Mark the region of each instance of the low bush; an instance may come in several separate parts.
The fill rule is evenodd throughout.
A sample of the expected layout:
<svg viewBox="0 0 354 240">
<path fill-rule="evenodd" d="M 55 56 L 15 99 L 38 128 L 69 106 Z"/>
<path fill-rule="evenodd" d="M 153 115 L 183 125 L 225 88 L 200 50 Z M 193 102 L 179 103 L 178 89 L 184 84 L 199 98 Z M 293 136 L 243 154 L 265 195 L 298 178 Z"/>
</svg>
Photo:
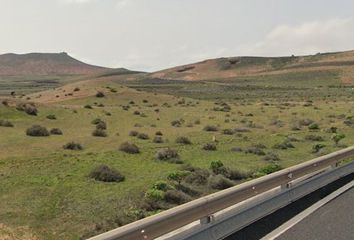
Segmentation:
<svg viewBox="0 0 354 240">
<path fill-rule="evenodd" d="M 230 149 L 232 150 L 230 151 L 237 152 L 243 152 L 243 149 L 239 147 L 234 147 Z"/>
<path fill-rule="evenodd" d="M 268 161 L 276 161 L 280 160 L 279 156 L 277 154 L 270 152 L 266 154 L 263 158 L 263 160 Z"/>
<path fill-rule="evenodd" d="M 137 131 L 133 130 L 129 132 L 129 136 L 133 136 L 134 137 L 138 135 L 140 133 Z"/>
<path fill-rule="evenodd" d="M 92 170 L 88 177 L 90 177 L 98 181 L 109 182 L 120 182 L 125 180 L 125 178 L 120 172 L 113 168 L 111 168 L 106 165 L 100 165 Z"/>
<path fill-rule="evenodd" d="M 213 132 L 218 131 L 218 127 L 212 125 L 208 125 L 203 128 L 204 131 Z"/>
<path fill-rule="evenodd" d="M 137 136 L 138 139 L 146 140 L 150 138 L 149 137 L 148 134 L 143 133 L 139 133 Z"/>
<path fill-rule="evenodd" d="M 298 123 L 299 125 L 304 126 L 308 126 L 313 123 L 314 123 L 314 121 L 310 119 L 301 119 L 303 120 L 299 120 Z"/>
<path fill-rule="evenodd" d="M 295 148 L 293 144 L 289 141 L 285 141 L 282 143 L 276 144 L 272 147 L 275 149 L 285 150 L 291 148 Z"/>
<path fill-rule="evenodd" d="M 14 126 L 10 121 L 6 120 L 0 120 L 0 126 L 3 127 L 14 127 Z"/>
<path fill-rule="evenodd" d="M 125 142 L 120 145 L 119 150 L 122 151 L 126 153 L 132 154 L 136 154 L 140 153 L 140 151 L 137 145 L 127 142 Z"/>
<path fill-rule="evenodd" d="M 91 124 L 96 125 L 100 123 L 101 122 L 103 121 L 99 118 L 97 118 L 93 120 L 92 119 Z"/>
<path fill-rule="evenodd" d="M 105 130 L 101 129 L 96 129 L 92 132 L 92 136 L 99 137 L 107 137 L 107 134 Z"/>
<path fill-rule="evenodd" d="M 164 142 L 162 137 L 160 136 L 155 136 L 153 140 L 154 143 L 163 143 Z"/>
<path fill-rule="evenodd" d="M 270 174 L 277 171 L 281 170 L 283 168 L 279 165 L 274 163 L 272 164 L 270 164 L 258 170 L 254 175 L 254 177 L 258 177 Z"/>
<path fill-rule="evenodd" d="M 22 103 L 17 105 L 16 109 L 20 111 L 23 111 L 29 115 L 31 115 L 36 116 L 38 112 L 37 108 L 36 107 L 34 104 L 26 103 Z"/>
<path fill-rule="evenodd" d="M 250 130 L 246 128 L 236 128 L 235 127 L 234 132 L 241 133 L 251 132 L 250 131 Z"/>
<path fill-rule="evenodd" d="M 81 144 L 73 142 L 70 142 L 66 144 L 63 146 L 64 149 L 69 150 L 83 150 L 83 148 Z"/>
<path fill-rule="evenodd" d="M 105 94 L 103 92 L 99 91 L 96 93 L 96 97 L 101 98 L 105 97 Z"/>
<path fill-rule="evenodd" d="M 163 133 L 160 131 L 158 131 L 154 134 L 158 136 L 163 136 Z"/>
<path fill-rule="evenodd" d="M 315 153 L 319 153 L 321 149 L 325 148 L 327 146 L 323 144 L 316 144 L 312 146 L 312 151 L 310 152 Z"/>
<path fill-rule="evenodd" d="M 8 107 L 9 106 L 9 102 L 7 100 L 3 100 L 2 103 L 5 107 Z"/>
<path fill-rule="evenodd" d="M 234 133 L 235 132 L 231 129 L 224 129 L 223 132 L 224 135 L 233 135 Z"/>
<path fill-rule="evenodd" d="M 63 135 L 63 132 L 58 128 L 53 128 L 50 130 L 50 134 L 53 135 Z"/>
<path fill-rule="evenodd" d="M 27 129 L 26 131 L 26 135 L 31 136 L 38 137 L 42 137 L 49 136 L 50 134 L 48 130 L 46 128 L 39 125 L 33 125 L 33 126 Z"/>
<path fill-rule="evenodd" d="M 248 154 L 253 154 L 257 155 L 262 156 L 266 155 L 263 149 L 256 146 L 252 146 L 247 148 L 243 151 Z"/>
<path fill-rule="evenodd" d="M 152 189 L 163 191 L 164 191 L 164 192 L 168 190 L 173 189 L 173 187 L 166 182 L 164 181 L 160 181 L 156 182 L 153 186 Z"/>
<path fill-rule="evenodd" d="M 88 104 L 87 104 L 83 106 L 85 107 L 84 108 L 88 109 L 92 109 L 92 106 Z"/>
<path fill-rule="evenodd" d="M 165 195 L 164 191 L 155 189 L 149 189 L 145 194 L 145 198 L 151 200 L 156 201 L 160 201 L 164 199 L 164 195 Z"/>
<path fill-rule="evenodd" d="M 104 121 L 100 121 L 97 125 L 96 123 L 96 130 L 106 130 L 107 129 L 107 125 Z"/>
<path fill-rule="evenodd" d="M 203 150 L 210 151 L 216 151 L 217 149 L 216 144 L 212 143 L 207 143 L 203 145 L 202 148 Z"/>
<path fill-rule="evenodd" d="M 306 137 L 305 135 L 305 140 L 310 141 L 324 141 L 324 138 L 321 136 L 311 135 L 307 135 Z"/>
<path fill-rule="evenodd" d="M 227 169 L 226 174 L 227 175 L 223 175 L 226 177 L 231 180 L 240 180 L 249 178 L 251 175 L 250 173 L 239 170 L 233 169 Z"/>
<path fill-rule="evenodd" d="M 311 123 L 308 127 L 309 130 L 319 130 L 320 128 L 318 124 L 316 123 Z"/>
<path fill-rule="evenodd" d="M 233 182 L 222 175 L 217 175 L 209 178 L 209 187 L 213 189 L 221 190 L 229 188 L 233 186 L 234 186 L 234 184 Z"/>
<path fill-rule="evenodd" d="M 189 138 L 182 136 L 178 137 L 177 137 L 175 141 L 177 143 L 187 145 L 193 144 L 192 143 Z"/>
<path fill-rule="evenodd" d="M 187 177 L 183 180 L 187 183 L 194 185 L 203 185 L 207 184 L 208 178 L 210 175 L 209 171 L 207 170 L 201 169 L 197 169 L 187 176 L 185 176 Z"/>
<path fill-rule="evenodd" d="M 164 200 L 169 203 L 173 204 L 177 204 L 177 205 L 185 203 L 193 199 L 188 195 L 181 191 L 175 190 L 168 190 L 164 195 Z"/>
<path fill-rule="evenodd" d="M 171 122 L 171 126 L 177 127 L 181 127 L 182 126 L 182 122 L 179 120 L 174 120 Z"/>
<path fill-rule="evenodd" d="M 165 161 L 167 162 L 180 164 L 183 162 L 180 159 L 179 155 L 176 150 L 175 150 L 168 148 L 166 149 L 162 149 L 157 152 L 155 157 L 156 157 L 157 160 Z"/>
<path fill-rule="evenodd" d="M 52 120 L 56 120 L 57 119 L 55 115 L 51 114 L 49 115 L 47 115 L 46 118 Z"/>
<path fill-rule="evenodd" d="M 219 160 L 215 161 L 212 161 L 210 165 L 210 167 L 211 171 L 215 174 L 220 174 L 225 175 L 227 171 L 227 170 L 223 163 Z"/>
</svg>

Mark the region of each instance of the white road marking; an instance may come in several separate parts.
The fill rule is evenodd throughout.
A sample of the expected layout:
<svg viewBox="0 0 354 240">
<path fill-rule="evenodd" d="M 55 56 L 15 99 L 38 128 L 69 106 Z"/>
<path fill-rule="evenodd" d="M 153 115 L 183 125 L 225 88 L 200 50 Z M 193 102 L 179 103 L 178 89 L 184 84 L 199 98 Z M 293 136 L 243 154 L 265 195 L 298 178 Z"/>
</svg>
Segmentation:
<svg viewBox="0 0 354 240">
<path fill-rule="evenodd" d="M 261 240 L 273 240 L 275 239 L 304 219 L 323 206 L 342 194 L 347 191 L 354 187 L 354 181 L 351 181 L 351 182 L 340 188 L 334 192 L 322 199 L 294 217 L 273 231 L 262 238 Z"/>
</svg>

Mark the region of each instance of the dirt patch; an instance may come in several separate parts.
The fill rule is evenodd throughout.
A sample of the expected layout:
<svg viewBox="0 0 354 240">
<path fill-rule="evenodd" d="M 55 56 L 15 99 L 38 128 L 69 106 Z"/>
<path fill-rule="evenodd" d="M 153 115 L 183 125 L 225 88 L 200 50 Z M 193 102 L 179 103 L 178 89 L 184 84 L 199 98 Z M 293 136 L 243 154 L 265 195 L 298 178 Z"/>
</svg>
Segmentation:
<svg viewBox="0 0 354 240">
<path fill-rule="evenodd" d="M 39 238 L 31 231 L 29 227 L 20 227 L 12 228 L 0 223 L 0 240 L 39 240 Z"/>
</svg>

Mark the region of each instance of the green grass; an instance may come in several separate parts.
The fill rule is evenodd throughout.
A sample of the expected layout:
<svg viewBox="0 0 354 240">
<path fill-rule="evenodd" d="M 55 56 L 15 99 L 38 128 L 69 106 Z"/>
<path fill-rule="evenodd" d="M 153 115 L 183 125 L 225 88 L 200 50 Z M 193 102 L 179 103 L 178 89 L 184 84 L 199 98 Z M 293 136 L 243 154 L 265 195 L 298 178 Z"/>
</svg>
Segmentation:
<svg viewBox="0 0 354 240">
<path fill-rule="evenodd" d="M 128 90 L 124 92 L 110 93 L 104 98 L 92 97 L 67 101 L 54 105 L 40 105 L 38 116 L 30 116 L 11 107 L 0 106 L 0 119 L 10 120 L 16 126 L 12 128 L 0 127 L 0 215 L 1 223 L 14 228 L 24 226 L 28 227 L 41 239 L 78 239 L 86 234 L 96 232 L 96 224 L 104 223 L 110 229 L 117 225 L 110 221 L 123 213 L 131 213 L 137 210 L 145 191 L 159 180 L 166 180 L 168 174 L 180 166 L 158 161 L 153 157 L 158 149 L 168 147 L 177 149 L 183 161 L 194 166 L 207 169 L 212 161 L 221 160 L 227 167 L 247 171 L 256 171 L 268 164 L 261 156 L 230 151 L 234 147 L 245 148 L 255 144 L 263 144 L 267 146 L 266 152 L 278 153 L 280 159 L 279 164 L 283 167 L 288 167 L 318 156 L 310 152 L 315 142 L 302 141 L 309 134 L 324 136 L 326 147 L 321 155 L 341 149 L 334 146 L 330 139 L 331 134 L 323 131 L 332 126 L 338 127 L 338 131 L 347 135 L 342 144 L 350 145 L 354 143 L 354 132 L 352 128 L 343 124 L 343 119 L 337 118 L 341 113 L 351 117 L 353 103 L 350 94 L 345 91 L 334 89 L 340 96 L 339 101 L 323 100 L 327 93 L 318 91 L 319 96 L 312 106 L 304 107 L 303 98 L 294 94 L 289 105 L 283 100 L 268 95 L 269 105 L 262 104 L 267 100 L 259 96 L 237 99 L 229 98 L 228 92 L 216 92 L 223 87 L 222 82 L 190 83 L 179 83 L 169 84 L 190 92 L 198 86 L 208 86 L 195 93 L 189 95 L 211 100 L 184 99 L 189 106 L 176 103 L 182 98 L 164 94 L 158 94 Z M 123 183 L 101 183 L 88 178 L 89 173 L 96 165 L 106 164 L 119 170 L 127 178 Z M 36 138 L 25 136 L 25 130 L 34 124 L 39 124 L 48 128 L 60 128 L 65 135 Z M 250 120 L 260 128 L 252 128 L 242 136 L 232 135 L 224 135 L 220 132 L 206 132 L 202 130 L 205 125 L 218 125 L 220 130 L 228 128 L 245 128 Z M 320 124 L 320 130 L 312 132 L 305 126 L 299 131 L 291 131 L 292 121 L 309 118 Z M 94 128 L 90 121 L 98 117 L 106 122 L 108 137 L 98 138 L 91 135 Z M 118 151 L 119 145 L 127 140 L 140 146 L 141 154 L 131 155 Z M 230 113 L 212 111 L 217 96 L 226 95 L 225 100 L 232 108 Z M 286 150 L 276 150 L 272 148 L 275 144 L 283 142 L 288 135 L 298 138 L 301 142 L 294 142 L 295 148 Z M 84 151 L 68 151 L 61 147 L 69 141 L 80 142 L 84 147 Z M 216 151 L 211 152 L 200 149 L 204 144 L 212 141 L 214 135 L 218 141 Z M 141 140 L 128 136 L 131 129 L 150 135 L 150 140 Z M 162 131 L 167 142 L 160 144 L 151 143 L 155 131 Z M 192 145 L 175 144 L 175 139 L 179 136 L 186 136 L 192 141 Z M 273 92 L 281 93 L 280 89 L 289 94 L 293 94 L 292 88 L 286 88 L 280 82 Z M 172 127 L 170 122 L 181 118 L 185 119 L 185 123 L 181 128 Z M 252 84 L 262 91 L 266 91 L 260 80 L 254 79 Z M 280 120 L 285 124 L 281 127 L 271 125 L 274 119 Z M 106 107 L 82 108 L 87 104 L 94 106 L 102 102 Z M 202 124 L 187 128 L 187 123 L 193 123 L 199 119 Z M 50 120 L 45 117 L 50 114 L 54 114 L 58 120 Z M 132 114 L 135 110 L 144 113 L 146 117 Z M 126 105 L 131 105 L 128 112 L 121 108 Z M 235 80 L 236 87 L 242 85 Z M 112 116 L 107 116 L 104 112 L 110 112 Z M 136 104 L 129 104 L 132 99 Z M 328 118 L 329 114 L 337 117 Z M 162 105 L 168 103 L 170 108 Z M 335 79 L 327 82 L 335 83 Z M 138 123 L 142 127 L 134 127 Z M 275 83 L 282 81 L 274 79 Z M 158 108 L 160 112 L 154 112 Z"/>
</svg>

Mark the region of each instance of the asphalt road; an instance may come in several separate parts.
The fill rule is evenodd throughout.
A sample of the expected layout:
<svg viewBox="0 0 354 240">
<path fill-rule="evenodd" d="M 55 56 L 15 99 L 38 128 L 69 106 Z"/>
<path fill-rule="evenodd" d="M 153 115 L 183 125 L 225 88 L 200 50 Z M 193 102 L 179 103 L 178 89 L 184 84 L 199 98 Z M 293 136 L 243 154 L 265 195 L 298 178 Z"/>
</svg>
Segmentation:
<svg viewBox="0 0 354 240">
<path fill-rule="evenodd" d="M 299 240 L 297 239 L 306 240 L 354 240 L 354 187 L 325 205 L 288 230 L 275 240 Z"/>
</svg>

